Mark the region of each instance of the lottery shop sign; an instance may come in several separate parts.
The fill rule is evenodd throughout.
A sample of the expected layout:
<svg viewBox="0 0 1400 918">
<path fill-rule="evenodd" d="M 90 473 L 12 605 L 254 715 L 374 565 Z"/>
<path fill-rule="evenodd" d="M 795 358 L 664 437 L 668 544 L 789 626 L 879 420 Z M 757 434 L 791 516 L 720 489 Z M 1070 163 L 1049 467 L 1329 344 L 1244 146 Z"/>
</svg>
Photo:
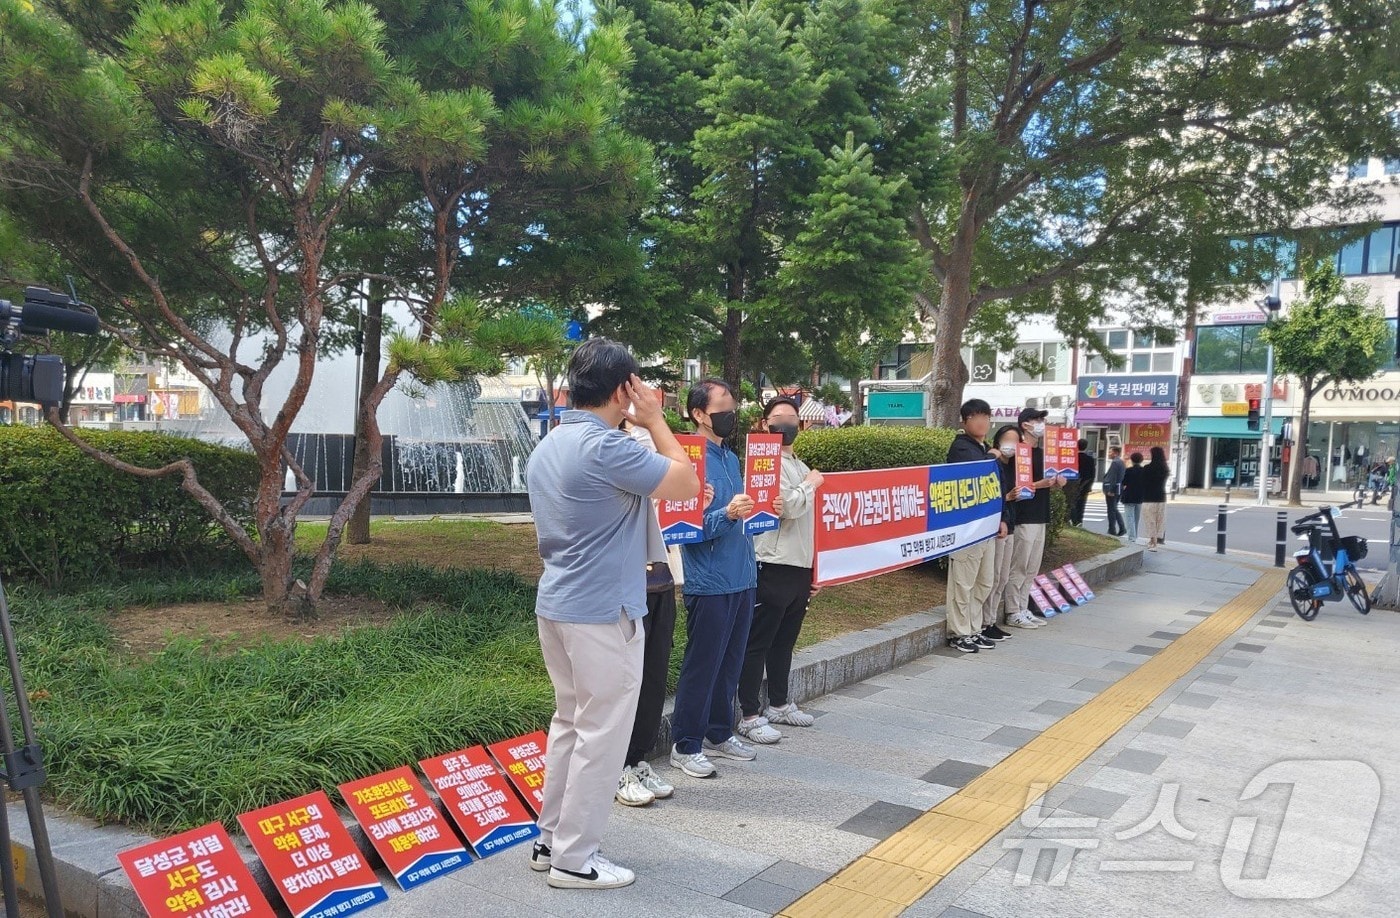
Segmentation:
<svg viewBox="0 0 1400 918">
<path fill-rule="evenodd" d="M 338 786 L 343 798 L 375 849 L 401 888 L 406 890 L 471 864 L 470 857 L 435 806 L 410 767 L 403 767 Z"/>
<path fill-rule="evenodd" d="M 488 747 L 489 751 L 505 772 L 508 779 L 520 794 L 537 818 L 542 808 L 547 734 L 543 731 L 537 731 L 530 734 L 493 744 Z"/>
<path fill-rule="evenodd" d="M 754 501 L 754 508 L 745 520 L 745 534 L 753 535 L 778 529 L 780 521 L 773 501 L 779 495 L 781 478 L 782 438 L 780 434 L 751 434 L 747 437 L 746 452 L 745 491 Z"/>
<path fill-rule="evenodd" d="M 294 918 L 338 918 L 350 915 L 387 900 L 388 894 L 360 853 L 325 792 L 320 791 L 243 814 L 237 819 L 275 884 Z"/>
<path fill-rule="evenodd" d="M 815 583 L 822 586 L 850 582 L 916 565 L 997 536 L 1003 502 L 995 459 L 975 462 L 827 474 L 819 491 L 815 539 Z"/>
<path fill-rule="evenodd" d="M 540 830 L 481 745 L 421 761 L 420 765 L 456 824 L 478 856 L 483 857 L 538 836 Z"/>
<path fill-rule="evenodd" d="M 118 854 L 118 858 L 148 916 L 181 916 L 185 918 L 275 918 L 275 913 L 261 892 L 222 825 L 211 823 L 202 827 Z"/>
<path fill-rule="evenodd" d="M 662 500 L 658 502 L 658 517 L 663 539 L 666 544 L 680 544 L 700 541 L 703 534 L 703 487 L 701 494 L 687 500 Z M 705 479 L 705 462 L 706 440 L 702 435 L 676 435 L 677 440 L 690 460 L 699 480 L 703 483 Z"/>
</svg>

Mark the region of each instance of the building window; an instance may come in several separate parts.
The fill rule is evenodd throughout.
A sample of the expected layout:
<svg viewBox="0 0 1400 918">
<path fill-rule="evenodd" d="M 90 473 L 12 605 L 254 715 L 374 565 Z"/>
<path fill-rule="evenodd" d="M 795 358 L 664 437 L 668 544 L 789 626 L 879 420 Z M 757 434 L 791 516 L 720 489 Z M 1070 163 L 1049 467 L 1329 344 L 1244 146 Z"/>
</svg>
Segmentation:
<svg viewBox="0 0 1400 918">
<path fill-rule="evenodd" d="M 1369 160 L 1363 159 L 1352 163 L 1348 168 L 1347 175 L 1348 179 L 1363 179 L 1367 177 L 1369 168 Z"/>
<path fill-rule="evenodd" d="M 1116 370 L 1110 367 L 1107 360 L 1100 356 L 1086 356 L 1084 372 L 1089 376 L 1114 372 L 1143 373 L 1169 373 L 1175 370 L 1175 355 L 1174 342 L 1166 336 L 1158 336 L 1151 332 L 1130 332 L 1126 330 L 1110 330 L 1101 334 L 1109 350 L 1121 359 L 1121 365 Z"/>
<path fill-rule="evenodd" d="M 901 344 L 880 363 L 877 369 L 877 378 L 905 380 L 910 379 L 910 365 L 918 348 L 916 344 Z"/>
<path fill-rule="evenodd" d="M 1197 328 L 1194 371 L 1198 375 L 1249 374 L 1265 372 L 1267 363 L 1267 346 L 1260 338 L 1263 324 L 1204 326 Z"/>
<path fill-rule="evenodd" d="M 1382 227 L 1372 232 L 1367 239 L 1366 274 L 1387 274 L 1392 273 L 1395 260 L 1395 247 L 1396 227 L 1392 225 Z"/>
<path fill-rule="evenodd" d="M 969 372 L 969 382 L 973 384 L 995 382 L 997 373 L 997 363 L 998 353 L 994 347 L 980 345 L 975 347 L 964 348 L 962 355 Z"/>
<path fill-rule="evenodd" d="M 1362 274 L 1365 263 L 1364 255 L 1366 239 L 1362 238 L 1349 243 L 1342 248 L 1337 258 L 1336 266 L 1339 274 L 1345 276 Z"/>
<path fill-rule="evenodd" d="M 1292 279 L 1297 277 L 1297 241 L 1270 235 L 1257 235 L 1252 237 L 1230 239 L 1229 245 L 1236 254 L 1230 272 L 1237 278 L 1254 274 L 1264 277 L 1278 276 L 1283 279 Z"/>
<path fill-rule="evenodd" d="M 1013 372 L 1013 383 L 1038 383 L 1069 382 L 1069 347 L 1065 342 L 1021 343 L 1016 349 L 1017 365 Z M 1029 367 L 1018 365 L 1022 363 L 1029 364 Z"/>
<path fill-rule="evenodd" d="M 1388 159 L 1384 161 L 1384 175 L 1391 175 L 1400 174 L 1400 158 Z"/>
</svg>

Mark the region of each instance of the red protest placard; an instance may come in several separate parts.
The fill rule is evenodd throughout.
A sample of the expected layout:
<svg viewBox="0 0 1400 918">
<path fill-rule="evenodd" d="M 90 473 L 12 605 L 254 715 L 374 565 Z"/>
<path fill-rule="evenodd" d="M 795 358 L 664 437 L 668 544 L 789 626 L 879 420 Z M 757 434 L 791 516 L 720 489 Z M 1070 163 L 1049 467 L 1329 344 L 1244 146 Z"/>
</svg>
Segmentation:
<svg viewBox="0 0 1400 918">
<path fill-rule="evenodd" d="M 538 827 L 481 745 L 420 761 L 424 773 L 439 795 L 454 821 L 478 856 L 483 857 L 538 836 Z"/>
<path fill-rule="evenodd" d="M 657 506 L 659 522 L 664 542 L 668 544 L 679 544 L 699 541 L 703 534 L 704 497 L 702 493 L 688 500 L 660 500 Z M 705 460 L 706 440 L 702 435 L 677 435 L 676 439 L 685 451 L 700 481 L 705 482 Z"/>
<path fill-rule="evenodd" d="M 1063 568 L 1068 574 L 1071 579 L 1080 590 L 1087 600 L 1091 600 L 1095 598 L 1095 594 L 1072 563 L 1066 563 Z"/>
<path fill-rule="evenodd" d="M 1055 585 L 1053 580 L 1047 574 L 1038 574 L 1033 581 L 1039 586 L 1047 598 L 1057 607 L 1059 612 L 1068 612 L 1072 607 L 1069 601 L 1062 595 L 1060 590 Z"/>
<path fill-rule="evenodd" d="M 1051 575 L 1058 583 L 1065 594 L 1069 596 L 1075 605 L 1084 605 L 1088 600 L 1074 583 L 1066 571 L 1062 568 L 1053 570 Z"/>
<path fill-rule="evenodd" d="M 507 777 L 537 818 L 542 808 L 547 735 L 543 730 L 493 744 L 488 747 L 490 753 L 505 772 Z"/>
<path fill-rule="evenodd" d="M 1034 495 L 1033 448 L 1030 444 L 1017 442 L 1015 456 L 1016 487 L 1020 490 L 1020 499 L 1032 499 Z"/>
<path fill-rule="evenodd" d="M 1046 476 L 1058 475 L 1071 480 L 1078 479 L 1078 429 L 1073 427 L 1061 427 L 1047 426 L 1045 430 L 1044 453 L 1044 467 Z"/>
<path fill-rule="evenodd" d="M 437 809 L 410 767 L 404 766 L 381 774 L 342 784 L 339 788 L 347 806 L 364 830 L 371 843 L 401 888 L 406 890 L 469 865 L 471 860 L 466 850 Z"/>
<path fill-rule="evenodd" d="M 238 820 L 294 918 L 341 918 L 387 900 L 388 894 L 360 853 L 325 792 L 319 791 L 240 815 Z"/>
<path fill-rule="evenodd" d="M 188 918 L 223 918 L 227 916 L 250 916 L 254 918 L 275 918 L 275 912 L 264 897 L 222 825 L 211 824 L 117 854 L 118 859 L 148 915 Z"/>
<path fill-rule="evenodd" d="M 745 533 L 752 535 L 777 529 L 780 521 L 773 500 L 779 495 L 781 479 L 782 438 L 780 434 L 753 433 L 748 435 L 746 447 L 745 492 L 754 500 L 755 506 L 745 520 Z"/>
</svg>

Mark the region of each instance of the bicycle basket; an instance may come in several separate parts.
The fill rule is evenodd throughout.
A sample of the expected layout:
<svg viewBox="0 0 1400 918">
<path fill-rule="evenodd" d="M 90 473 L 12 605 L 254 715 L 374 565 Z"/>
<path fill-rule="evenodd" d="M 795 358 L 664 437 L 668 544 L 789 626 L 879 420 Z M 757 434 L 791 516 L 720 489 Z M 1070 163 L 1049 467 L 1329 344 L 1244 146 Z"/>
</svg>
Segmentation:
<svg viewBox="0 0 1400 918">
<path fill-rule="evenodd" d="M 1339 539 L 1337 544 L 1340 549 L 1344 549 L 1351 560 L 1358 561 L 1367 557 L 1368 551 L 1368 544 L 1365 539 L 1355 536 L 1347 536 Z"/>
</svg>

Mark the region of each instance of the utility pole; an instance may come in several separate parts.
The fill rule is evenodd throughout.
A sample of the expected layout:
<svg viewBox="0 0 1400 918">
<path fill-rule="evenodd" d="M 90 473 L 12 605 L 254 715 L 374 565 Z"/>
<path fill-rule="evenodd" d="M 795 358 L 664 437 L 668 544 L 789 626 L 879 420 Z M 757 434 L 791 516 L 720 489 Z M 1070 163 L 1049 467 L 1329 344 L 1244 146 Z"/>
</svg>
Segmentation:
<svg viewBox="0 0 1400 918">
<path fill-rule="evenodd" d="M 1272 409 L 1275 369 L 1274 348 L 1271 342 L 1267 347 L 1266 364 L 1266 383 L 1262 394 L 1263 404 L 1263 418 L 1259 469 L 1257 473 L 1258 494 L 1257 505 L 1268 506 L 1269 502 L 1267 483 L 1271 466 L 1271 459 L 1274 436 L 1272 430 Z M 1277 313 L 1281 306 L 1281 279 L 1276 271 L 1271 295 L 1265 298 L 1262 304 L 1262 308 L 1267 320 Z"/>
<path fill-rule="evenodd" d="M 1377 606 L 1389 609 L 1400 609 L 1400 505 L 1397 505 L 1396 494 L 1397 487 L 1393 487 L 1389 496 L 1390 522 L 1389 554 L 1386 572 L 1381 582 L 1375 589 L 1373 598 Z M 1400 292 L 1397 292 L 1397 331 L 1395 357 L 1400 361 Z M 1396 276 L 1400 280 L 1400 265 L 1397 265 Z M 1397 450 L 1397 458 L 1400 459 L 1400 450 Z"/>
</svg>

